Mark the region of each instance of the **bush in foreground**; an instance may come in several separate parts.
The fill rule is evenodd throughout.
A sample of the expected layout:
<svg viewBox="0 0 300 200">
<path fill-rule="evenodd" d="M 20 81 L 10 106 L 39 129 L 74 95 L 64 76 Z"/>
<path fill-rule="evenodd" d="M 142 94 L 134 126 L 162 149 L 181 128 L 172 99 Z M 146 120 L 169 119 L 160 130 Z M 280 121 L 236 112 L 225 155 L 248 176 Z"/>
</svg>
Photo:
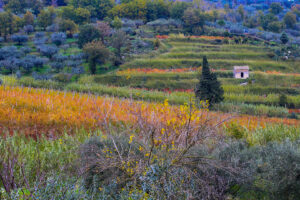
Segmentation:
<svg viewBox="0 0 300 200">
<path fill-rule="evenodd" d="M 288 140 L 281 143 L 269 143 L 265 146 L 258 146 L 251 148 L 247 147 L 247 144 L 243 143 L 234 143 L 223 150 L 219 155 L 220 160 L 230 161 L 249 173 L 250 180 L 247 184 L 240 185 L 237 194 L 243 198 L 249 198 L 250 195 L 255 199 L 296 199 L 299 197 L 300 185 L 300 169 L 299 165 L 300 161 L 299 140 L 295 142 L 291 142 Z"/>
<path fill-rule="evenodd" d="M 299 178 L 300 150 L 300 143 L 297 139 L 292 142 L 286 139 L 279 142 L 272 142 L 273 138 L 263 145 L 251 146 L 243 141 L 243 137 L 239 140 L 215 140 L 211 131 L 206 130 L 196 137 L 198 142 L 189 149 L 185 148 L 184 143 L 166 143 L 167 135 L 175 136 L 169 129 L 162 129 L 161 124 L 157 129 L 150 122 L 139 124 L 139 131 L 134 133 L 123 125 L 107 127 L 105 135 L 94 132 L 96 136 L 90 137 L 90 132 L 79 132 L 73 136 L 64 136 L 52 139 L 42 137 L 38 139 L 28 138 L 17 135 L 0 139 L 0 152 L 2 156 L 0 160 L 1 176 L 0 195 L 2 199 L 11 199 L 16 200 L 29 198 L 36 199 L 163 199 L 201 199 L 226 199 L 230 198 L 249 199 L 298 199 L 300 186 Z M 7 185 L 12 183 L 8 194 L 3 187 Z M 79 143 L 83 143 L 80 147 L 77 155 Z M 201 140 L 208 136 L 209 140 Z M 149 147 L 146 142 L 150 142 Z"/>
</svg>

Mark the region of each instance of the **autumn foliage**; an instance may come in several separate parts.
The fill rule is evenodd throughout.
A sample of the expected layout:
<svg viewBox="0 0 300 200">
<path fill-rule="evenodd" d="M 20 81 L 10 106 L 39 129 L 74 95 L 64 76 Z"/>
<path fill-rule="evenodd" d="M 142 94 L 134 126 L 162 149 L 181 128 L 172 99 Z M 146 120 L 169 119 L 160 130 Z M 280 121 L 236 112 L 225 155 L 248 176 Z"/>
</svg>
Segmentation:
<svg viewBox="0 0 300 200">
<path fill-rule="evenodd" d="M 266 71 L 267 74 L 281 75 L 285 76 L 283 75 L 292 76 L 300 76 L 300 74 L 298 73 L 284 73 L 277 71 Z"/>
<path fill-rule="evenodd" d="M 134 101 L 127 99 L 120 99 L 104 97 L 100 97 L 92 95 L 68 92 L 61 92 L 51 90 L 0 86 L 0 135 L 8 131 L 12 134 L 15 132 L 21 132 L 25 134 L 34 136 L 42 134 L 53 135 L 65 132 L 68 133 L 73 133 L 82 128 L 88 130 L 95 130 L 106 126 L 111 123 L 116 123 L 131 124 L 137 122 L 137 117 L 141 116 L 146 117 L 149 123 L 155 119 L 160 119 L 161 123 L 166 123 L 174 128 L 186 122 L 185 111 L 188 105 L 176 106 L 169 105 L 167 100 L 163 103 L 150 103 L 139 101 Z M 191 124 L 197 125 L 209 118 L 212 124 L 224 120 L 234 120 L 238 123 L 251 129 L 271 123 L 282 123 L 290 125 L 299 125 L 299 121 L 291 119 L 285 119 L 261 117 L 259 118 L 252 116 L 232 116 L 229 114 L 222 114 L 208 111 L 206 108 L 198 109 L 194 107 Z"/>
</svg>

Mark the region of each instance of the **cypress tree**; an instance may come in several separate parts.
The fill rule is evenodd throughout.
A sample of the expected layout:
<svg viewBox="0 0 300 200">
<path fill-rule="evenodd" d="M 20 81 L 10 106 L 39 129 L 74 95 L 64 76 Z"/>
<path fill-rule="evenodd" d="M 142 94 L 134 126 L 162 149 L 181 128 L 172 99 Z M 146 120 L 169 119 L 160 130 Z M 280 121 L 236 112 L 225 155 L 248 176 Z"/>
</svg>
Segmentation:
<svg viewBox="0 0 300 200">
<path fill-rule="evenodd" d="M 222 101 L 224 98 L 223 96 L 224 92 L 219 81 L 218 82 L 217 77 L 215 73 L 210 72 L 210 70 L 208 62 L 206 56 L 203 57 L 202 73 L 199 82 L 196 87 L 195 92 L 197 99 L 202 100 L 208 100 L 210 106 L 214 104 L 214 103 L 218 103 Z"/>
<path fill-rule="evenodd" d="M 280 38 L 280 39 L 282 43 L 282 44 L 286 44 L 289 40 L 289 39 L 286 33 L 282 33 L 281 37 Z"/>
</svg>

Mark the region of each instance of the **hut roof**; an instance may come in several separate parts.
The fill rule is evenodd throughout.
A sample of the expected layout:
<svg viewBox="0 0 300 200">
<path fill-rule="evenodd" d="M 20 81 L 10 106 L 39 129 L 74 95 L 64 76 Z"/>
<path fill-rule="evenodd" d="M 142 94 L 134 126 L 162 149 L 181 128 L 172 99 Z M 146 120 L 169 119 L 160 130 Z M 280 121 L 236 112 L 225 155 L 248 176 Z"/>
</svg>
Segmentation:
<svg viewBox="0 0 300 200">
<path fill-rule="evenodd" d="M 234 66 L 234 72 L 242 72 L 249 71 L 249 66 Z"/>
</svg>

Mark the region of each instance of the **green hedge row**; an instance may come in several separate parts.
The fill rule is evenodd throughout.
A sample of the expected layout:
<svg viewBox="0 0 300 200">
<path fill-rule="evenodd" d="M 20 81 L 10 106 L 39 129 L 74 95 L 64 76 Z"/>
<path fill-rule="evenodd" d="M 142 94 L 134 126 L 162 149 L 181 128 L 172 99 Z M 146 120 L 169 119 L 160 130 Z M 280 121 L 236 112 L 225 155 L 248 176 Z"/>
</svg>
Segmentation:
<svg viewBox="0 0 300 200">
<path fill-rule="evenodd" d="M 279 94 L 294 95 L 298 95 L 300 94 L 300 90 L 295 88 L 283 87 L 266 86 L 256 85 L 249 85 L 245 86 L 237 85 L 223 85 L 222 87 L 226 93 L 234 93 L 253 94 L 261 95 L 270 94 Z"/>
<path fill-rule="evenodd" d="M 94 76 L 94 82 L 102 84 L 117 86 L 127 86 L 132 87 L 152 89 L 161 90 L 168 89 L 172 90 L 185 89 L 193 89 L 198 81 L 197 76 L 200 76 L 196 73 L 170 73 L 162 74 L 156 73 L 158 74 L 134 74 L 129 76 L 127 75 L 116 75 L 112 74 L 106 75 L 98 75 Z M 232 93 L 255 94 L 259 95 L 272 94 L 300 95 L 300 90 L 295 88 L 283 87 L 269 86 L 255 85 L 257 84 L 244 86 L 236 85 L 245 81 L 245 80 L 234 79 L 220 78 L 220 80 L 223 84 L 223 87 L 226 93 Z M 231 72 L 215 72 L 220 77 L 232 76 Z"/>
<path fill-rule="evenodd" d="M 183 104 L 189 102 L 194 95 L 182 92 L 176 92 L 169 94 L 164 92 L 154 91 L 148 91 L 137 89 L 133 89 L 125 87 L 105 87 L 107 86 L 92 84 L 94 85 L 87 85 L 71 84 L 66 87 L 67 91 L 68 90 L 79 92 L 86 92 L 95 94 L 100 95 L 106 95 L 118 97 L 129 98 L 138 100 L 142 100 L 158 102 L 162 102 L 167 98 L 171 104 Z M 262 105 L 254 105 L 226 103 L 226 101 L 221 105 L 215 107 L 215 110 L 226 112 L 233 112 L 231 111 L 237 112 L 241 114 L 245 114 L 261 116 L 278 117 L 287 117 L 288 113 L 287 108 Z M 231 108 L 234 106 L 234 109 Z"/>
<path fill-rule="evenodd" d="M 261 60 L 242 60 L 220 59 L 210 59 L 208 60 L 210 67 L 216 69 L 220 69 L 233 70 L 233 66 L 238 65 L 248 65 L 251 70 L 258 71 L 272 71 L 291 72 L 295 71 L 294 66 L 291 66 L 293 63 L 269 61 Z M 196 67 L 200 67 L 202 64 L 202 58 L 196 59 L 189 59 L 161 58 L 154 58 L 150 59 L 137 59 L 127 63 L 121 66 L 121 69 L 142 68 L 147 68 L 168 69 L 183 68 Z"/>
<path fill-rule="evenodd" d="M 263 52 L 264 54 L 269 51 L 270 51 L 270 49 L 263 47 L 259 47 L 247 45 L 243 46 L 245 45 L 199 45 L 197 44 L 187 45 L 183 43 L 178 45 L 176 42 L 173 46 L 173 47 L 170 52 L 194 52 L 213 51 L 222 51 L 241 52 Z"/>
<path fill-rule="evenodd" d="M 128 98 L 137 100 L 141 100 L 157 102 L 164 102 L 165 99 L 168 99 L 171 104 L 181 105 L 185 103 L 189 102 L 194 95 L 193 93 L 179 92 L 168 93 L 159 91 L 150 91 L 139 89 L 134 89 L 127 87 L 109 87 L 104 85 L 98 84 L 84 84 L 72 83 L 66 85 L 52 81 L 36 81 L 31 78 L 23 78 L 15 83 L 27 87 L 55 89 L 70 91 L 80 92 L 85 93 L 91 93 L 97 95 L 105 95 L 117 97 L 122 98 Z M 236 94 L 225 94 L 225 100 L 224 104 L 216 108 L 217 110 L 226 112 L 230 112 L 234 111 L 242 114 L 261 115 L 265 115 L 275 117 L 286 117 L 287 109 L 280 107 L 269 107 L 266 105 L 274 106 L 278 106 L 279 96 L 277 95 L 269 95 L 265 98 L 256 95 Z M 299 96 L 288 96 L 288 103 L 296 107 L 300 107 L 300 100 Z M 242 102 L 247 103 L 254 104 L 258 104 L 256 105 L 251 105 L 241 104 Z M 258 105 L 260 104 L 265 104 L 263 105 Z"/>
<path fill-rule="evenodd" d="M 197 72 L 179 73 L 174 73 L 170 72 L 172 73 L 144 73 L 120 74 L 116 74 L 96 75 L 94 76 L 94 80 L 97 82 L 103 82 L 101 81 L 108 82 L 115 82 L 115 81 L 119 82 L 134 81 L 138 81 L 161 80 L 161 79 L 170 80 L 175 80 L 190 79 L 188 80 L 195 79 L 196 79 L 202 74 Z M 214 73 L 220 78 L 232 78 L 234 74 L 230 71 L 226 71 L 222 72 L 223 71 L 219 71 Z"/>
<path fill-rule="evenodd" d="M 261 105 L 242 104 L 228 103 L 221 103 L 214 106 L 215 111 L 216 110 L 219 110 L 223 112 L 233 113 L 234 112 L 244 114 L 260 116 L 277 117 L 288 117 L 289 115 L 288 109 L 281 107 Z"/>
<path fill-rule="evenodd" d="M 206 44 L 221 45 L 223 43 L 222 40 L 218 39 L 214 40 L 205 39 L 201 38 L 171 38 L 167 39 L 167 42 L 176 42 L 193 43 L 199 43 Z"/>
<path fill-rule="evenodd" d="M 240 103 L 253 104 L 257 105 L 262 104 L 270 106 L 278 106 L 280 105 L 279 101 L 280 95 L 276 94 L 269 94 L 265 96 L 250 94 L 225 93 L 224 98 L 225 96 L 225 102 L 236 103 Z M 287 102 L 285 103 L 287 107 L 292 108 L 300 108 L 300 95 L 295 95 L 297 96 L 287 96 Z"/>
<path fill-rule="evenodd" d="M 54 81 L 44 80 L 34 80 L 33 78 L 29 77 L 24 77 L 17 81 L 17 83 L 18 85 L 26 87 L 41 88 L 52 89 L 59 90 L 63 90 L 66 84 L 58 82 Z"/>
<path fill-rule="evenodd" d="M 231 59 L 235 60 L 244 59 L 253 59 L 257 60 L 268 59 L 268 55 L 266 53 L 258 52 L 242 52 L 222 51 L 206 51 L 204 52 L 199 52 L 201 53 L 193 52 L 177 52 L 167 53 L 160 56 L 158 57 L 161 58 L 168 58 L 187 59 L 194 59 L 196 58 L 201 59 L 204 57 L 202 56 L 207 56 L 208 59 Z"/>
<path fill-rule="evenodd" d="M 255 84 L 258 84 L 264 86 L 270 86 L 277 87 L 282 86 L 280 87 L 298 88 L 299 90 L 300 80 L 300 76 L 294 76 L 290 75 L 288 76 L 272 74 L 266 74 L 258 72 L 254 72 L 256 73 L 253 73 L 252 77 L 255 81 Z"/>
</svg>

